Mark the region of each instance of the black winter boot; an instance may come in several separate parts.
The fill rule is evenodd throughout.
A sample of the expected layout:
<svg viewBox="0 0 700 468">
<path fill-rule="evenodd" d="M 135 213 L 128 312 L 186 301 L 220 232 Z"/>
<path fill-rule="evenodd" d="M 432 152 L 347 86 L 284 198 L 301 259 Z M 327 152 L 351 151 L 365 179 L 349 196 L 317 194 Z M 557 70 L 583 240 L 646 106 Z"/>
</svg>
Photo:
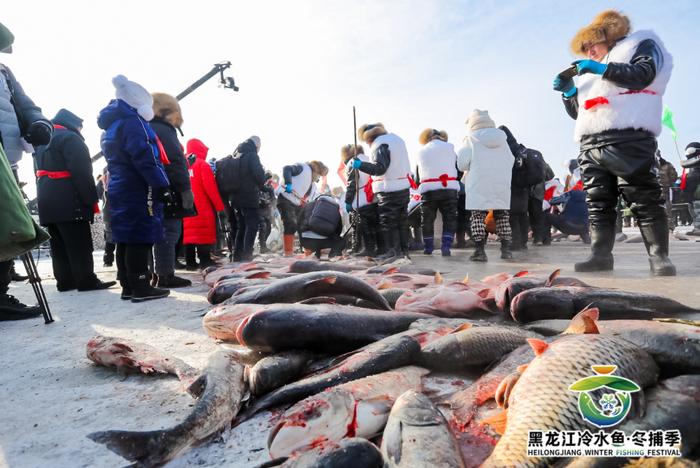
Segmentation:
<svg viewBox="0 0 700 468">
<path fill-rule="evenodd" d="M 169 295 L 170 291 L 166 289 L 153 288 L 149 283 L 148 273 L 145 272 L 140 274 L 129 274 L 128 278 L 132 291 L 131 302 L 135 303 L 167 297 Z"/>
<path fill-rule="evenodd" d="M 511 245 L 510 241 L 501 240 L 501 259 L 513 259 L 513 255 L 510 249 Z"/>
<path fill-rule="evenodd" d="M 362 225 L 359 227 L 359 231 L 358 235 L 361 235 L 363 248 L 359 251 L 353 255 L 364 257 L 365 256 L 373 257 L 377 255 L 377 231 L 372 226 Z"/>
<path fill-rule="evenodd" d="M 117 279 L 122 288 L 122 291 L 120 297 L 123 300 L 130 300 L 132 297 L 132 289 L 127 278 L 123 277 L 121 272 L 118 271 Z"/>
<path fill-rule="evenodd" d="M 667 221 L 664 217 L 653 224 L 640 226 L 640 231 L 648 253 L 651 273 L 655 276 L 676 276 L 676 269 L 668 257 L 669 247 L 669 231 L 667 227 Z"/>
<path fill-rule="evenodd" d="M 614 259 L 612 252 L 615 240 L 615 226 L 591 226 L 591 254 L 587 260 L 574 264 L 575 271 L 580 272 L 612 271 L 614 267 Z"/>
<path fill-rule="evenodd" d="M 478 262 L 487 262 L 488 258 L 485 251 L 485 246 L 486 240 L 480 241 L 475 241 L 475 250 L 470 259 L 471 261 Z"/>
<path fill-rule="evenodd" d="M 175 288 L 188 287 L 192 285 L 191 281 L 187 279 L 172 274 L 165 276 L 159 274 L 157 282 L 155 286 L 159 288 Z"/>
<path fill-rule="evenodd" d="M 399 234 L 395 229 L 390 231 L 383 231 L 381 234 L 385 244 L 386 250 L 384 254 L 377 257 L 377 259 L 381 261 L 385 261 L 394 258 L 401 255 Z"/>
<path fill-rule="evenodd" d="M 22 303 L 13 296 L 8 294 L 0 294 L 0 321 L 20 320 L 34 318 L 42 314 L 40 306 L 28 306 Z"/>
</svg>

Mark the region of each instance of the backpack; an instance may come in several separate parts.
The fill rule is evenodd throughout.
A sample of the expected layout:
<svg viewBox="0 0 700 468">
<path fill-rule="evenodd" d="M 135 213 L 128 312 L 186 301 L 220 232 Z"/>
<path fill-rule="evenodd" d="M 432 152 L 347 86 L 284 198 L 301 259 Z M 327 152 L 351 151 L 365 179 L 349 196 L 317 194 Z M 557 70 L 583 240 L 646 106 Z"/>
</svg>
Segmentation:
<svg viewBox="0 0 700 468">
<path fill-rule="evenodd" d="M 544 182 L 545 178 L 545 163 L 542 154 L 538 151 L 527 148 L 522 151 L 524 158 L 523 157 L 524 162 L 523 166 L 525 178 L 528 186 L 533 186 Z"/>
<path fill-rule="evenodd" d="M 229 194 L 237 190 L 240 185 L 239 183 L 239 179 L 241 171 L 241 158 L 239 154 L 234 154 L 221 159 L 216 162 L 215 178 L 219 191 L 223 193 Z"/>
<path fill-rule="evenodd" d="M 308 220 L 308 228 L 312 231 L 323 236 L 331 236 L 337 231 L 338 225 L 341 221 L 341 217 L 338 204 L 333 201 L 329 196 L 320 196 L 315 202 Z"/>
</svg>

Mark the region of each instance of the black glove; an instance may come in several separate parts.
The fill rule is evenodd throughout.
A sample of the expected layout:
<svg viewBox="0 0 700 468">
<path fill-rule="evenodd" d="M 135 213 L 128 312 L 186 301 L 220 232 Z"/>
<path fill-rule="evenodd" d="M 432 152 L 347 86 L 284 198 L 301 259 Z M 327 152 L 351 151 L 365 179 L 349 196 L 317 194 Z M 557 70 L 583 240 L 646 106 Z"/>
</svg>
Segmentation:
<svg viewBox="0 0 700 468">
<path fill-rule="evenodd" d="M 169 187 L 159 189 L 155 193 L 155 200 L 163 203 L 166 205 L 170 205 L 175 202 L 173 194 Z"/>
<path fill-rule="evenodd" d="M 25 138 L 28 143 L 34 146 L 41 146 L 49 144 L 53 131 L 53 127 L 50 122 L 43 120 L 37 120 L 31 124 L 27 130 Z"/>
</svg>

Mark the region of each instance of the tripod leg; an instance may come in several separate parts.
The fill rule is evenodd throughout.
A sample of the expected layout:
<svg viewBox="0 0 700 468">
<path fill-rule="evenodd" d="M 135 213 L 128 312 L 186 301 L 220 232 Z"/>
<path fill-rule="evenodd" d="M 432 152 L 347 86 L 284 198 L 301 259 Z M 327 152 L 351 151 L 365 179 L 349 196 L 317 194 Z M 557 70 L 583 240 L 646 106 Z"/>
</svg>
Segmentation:
<svg viewBox="0 0 700 468">
<path fill-rule="evenodd" d="M 41 280 L 37 268 L 30 251 L 21 256 L 23 262 L 28 275 L 30 284 L 31 284 L 40 307 L 46 324 L 52 323 L 54 320 L 51 314 L 46 296 L 41 284 Z"/>
</svg>

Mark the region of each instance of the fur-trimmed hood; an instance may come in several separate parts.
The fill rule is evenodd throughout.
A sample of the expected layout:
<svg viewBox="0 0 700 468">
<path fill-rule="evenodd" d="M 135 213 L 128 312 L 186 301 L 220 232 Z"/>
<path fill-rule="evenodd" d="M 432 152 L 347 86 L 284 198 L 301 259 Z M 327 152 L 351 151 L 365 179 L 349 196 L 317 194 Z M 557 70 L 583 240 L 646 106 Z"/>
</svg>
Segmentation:
<svg viewBox="0 0 700 468">
<path fill-rule="evenodd" d="M 594 44 L 604 42 L 611 48 L 618 41 L 629 34 L 631 30 L 631 24 L 629 18 L 625 15 L 618 11 L 612 10 L 607 10 L 597 15 L 591 23 L 578 31 L 571 42 L 571 50 L 575 56 L 586 56 L 586 49 Z"/>
<path fill-rule="evenodd" d="M 447 132 L 443 130 L 439 130 L 431 128 L 426 128 L 420 133 L 419 138 L 419 143 L 422 145 L 426 145 L 430 141 L 436 139 L 443 140 L 441 141 L 447 142 L 448 138 Z"/>
<path fill-rule="evenodd" d="M 382 123 L 375 123 L 373 124 L 365 124 L 361 126 L 358 130 L 358 138 L 362 141 L 368 144 L 372 144 L 370 143 L 379 136 L 384 135 L 388 133 Z"/>
<path fill-rule="evenodd" d="M 157 92 L 152 94 L 153 100 L 153 111 L 155 116 L 169 123 L 174 127 L 180 129 L 184 121 L 180 105 L 176 98 L 168 94 Z"/>
</svg>

